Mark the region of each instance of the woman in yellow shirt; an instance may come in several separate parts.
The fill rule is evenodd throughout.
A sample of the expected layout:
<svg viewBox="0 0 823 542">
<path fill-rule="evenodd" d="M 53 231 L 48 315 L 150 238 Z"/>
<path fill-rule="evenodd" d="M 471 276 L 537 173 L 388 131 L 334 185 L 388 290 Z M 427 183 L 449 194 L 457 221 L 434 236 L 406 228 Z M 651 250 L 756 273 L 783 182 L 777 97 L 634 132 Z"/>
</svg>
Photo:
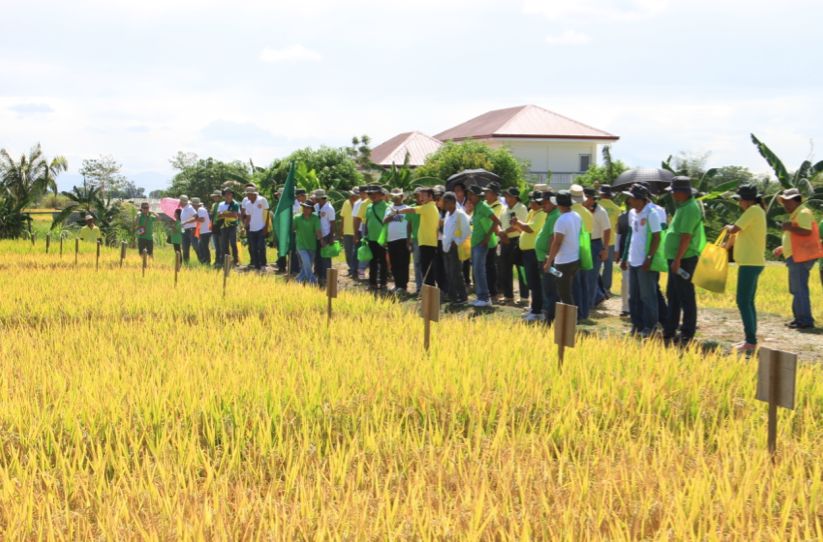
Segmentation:
<svg viewBox="0 0 823 542">
<path fill-rule="evenodd" d="M 519 246 L 521 253 L 527 281 L 531 296 L 531 309 L 524 316 L 525 321 L 540 321 L 544 320 L 543 308 L 542 303 L 543 299 L 540 275 L 540 268 L 535 250 L 536 238 L 542 228 L 547 216 L 542 207 L 543 193 L 535 190 L 531 195 L 530 208 L 525 223 L 514 219 L 511 225 L 521 233 Z"/>
<path fill-rule="evenodd" d="M 766 215 L 755 185 L 742 185 L 735 196 L 744 212 L 735 224 L 727 226 L 728 231 L 733 234 L 734 259 L 738 266 L 737 302 L 744 328 L 745 341 L 736 345 L 737 349 L 742 352 L 753 352 L 757 347 L 757 319 L 755 299 L 759 277 L 765 267 L 766 233 L 767 229 Z"/>
</svg>

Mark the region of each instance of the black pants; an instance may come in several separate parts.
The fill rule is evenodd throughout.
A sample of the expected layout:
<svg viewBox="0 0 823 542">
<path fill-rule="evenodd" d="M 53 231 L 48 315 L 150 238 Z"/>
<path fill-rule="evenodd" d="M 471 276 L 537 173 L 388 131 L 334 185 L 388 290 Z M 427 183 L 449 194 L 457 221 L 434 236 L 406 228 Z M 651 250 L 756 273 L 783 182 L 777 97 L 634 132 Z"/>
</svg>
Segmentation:
<svg viewBox="0 0 823 542">
<path fill-rule="evenodd" d="M 498 285 L 498 276 L 497 267 L 498 269 L 497 260 L 498 260 L 497 253 L 497 247 L 488 249 L 486 261 L 486 270 L 489 293 L 491 298 L 496 298 L 499 292 Z"/>
<path fill-rule="evenodd" d="M 387 283 L 387 276 L 386 253 L 385 248 L 375 241 L 369 241 L 368 244 L 372 254 L 372 258 L 369 263 L 369 276 L 368 281 L 371 286 L 378 286 L 385 287 Z"/>
<path fill-rule="evenodd" d="M 197 247 L 199 261 L 203 264 L 209 265 L 211 262 L 210 242 L 211 238 L 211 233 L 203 233 L 201 232 Z"/>
<path fill-rule="evenodd" d="M 522 251 L 522 258 L 529 289 L 531 294 L 531 312 L 534 314 L 541 314 L 543 307 L 543 299 L 540 273 L 535 250 L 531 249 Z"/>
<path fill-rule="evenodd" d="M 696 333 L 697 317 L 697 310 L 694 284 L 689 280 L 684 279 L 671 271 L 672 260 L 669 260 L 669 270 L 667 287 L 668 315 L 665 323 L 664 338 L 673 338 L 679 327 L 682 339 L 691 340 Z M 698 257 L 681 259 L 681 268 L 693 276 L 696 268 Z"/>
<path fill-rule="evenodd" d="M 212 239 L 214 244 L 215 252 L 215 266 L 223 266 L 223 256 L 227 250 L 226 245 L 222 243 L 222 238 L 221 234 L 222 228 L 220 226 L 213 224 L 212 235 Z"/>
<path fill-rule="evenodd" d="M 498 272 L 500 287 L 505 298 L 510 300 L 514 298 L 513 287 L 513 268 L 522 264 L 522 255 L 519 246 L 519 238 L 510 238 L 508 244 L 501 244 L 501 253 L 498 261 L 499 265 Z M 518 271 L 517 278 L 519 285 L 520 297 L 527 300 L 529 296 L 528 289 Z"/>
<path fill-rule="evenodd" d="M 462 262 L 461 267 L 465 285 L 471 286 L 471 259 L 467 259 L 466 261 Z"/>
<path fill-rule="evenodd" d="M 184 263 L 189 263 L 190 259 L 190 251 L 193 246 L 195 254 L 199 259 L 199 255 L 197 245 L 197 240 L 194 236 L 195 228 L 183 229 L 182 244 L 182 258 Z"/>
<path fill-rule="evenodd" d="M 448 284 L 448 297 L 451 302 L 464 302 L 467 298 L 466 288 L 462 273 L 462 264 L 459 259 L 458 251 L 456 246 L 453 245 L 449 251 L 442 254 L 447 276 L 446 280 Z"/>
<path fill-rule="evenodd" d="M 250 256 L 250 265 L 256 269 L 261 269 L 266 266 L 266 247 L 265 242 L 264 229 L 256 231 L 249 231 L 247 234 Z"/>
<path fill-rule="evenodd" d="M 437 247 L 419 245 L 421 260 L 421 271 L 423 275 L 424 284 L 435 286 L 436 282 L 437 266 L 436 262 L 438 253 Z"/>
<path fill-rule="evenodd" d="M 148 255 L 153 257 L 153 240 L 149 239 L 138 238 L 138 251 L 142 256 L 143 251 L 146 250 Z"/>
<path fill-rule="evenodd" d="M 560 302 L 569 305 L 575 305 L 573 294 L 573 285 L 575 276 L 579 268 L 579 260 L 573 262 L 564 264 L 555 264 L 554 267 L 562 273 L 562 277 L 556 278 L 555 283 L 557 287 L 557 292 Z"/>
<path fill-rule="evenodd" d="M 220 251 L 218 260 L 222 264 L 223 256 L 230 253 L 234 264 L 235 264 L 239 261 L 236 238 L 237 225 L 233 226 L 225 227 L 220 228 L 220 241 L 216 245 L 217 249 Z"/>
<path fill-rule="evenodd" d="M 446 292 L 448 291 L 448 283 L 445 262 L 441 256 L 443 252 L 442 247 L 442 242 L 438 241 L 437 251 L 435 257 L 435 280 L 437 285 L 441 291 Z"/>
<path fill-rule="evenodd" d="M 407 239 L 399 239 L 388 243 L 388 250 L 392 273 L 394 279 L 395 287 L 403 290 L 407 289 L 409 279 L 410 259 L 410 255 Z"/>
</svg>

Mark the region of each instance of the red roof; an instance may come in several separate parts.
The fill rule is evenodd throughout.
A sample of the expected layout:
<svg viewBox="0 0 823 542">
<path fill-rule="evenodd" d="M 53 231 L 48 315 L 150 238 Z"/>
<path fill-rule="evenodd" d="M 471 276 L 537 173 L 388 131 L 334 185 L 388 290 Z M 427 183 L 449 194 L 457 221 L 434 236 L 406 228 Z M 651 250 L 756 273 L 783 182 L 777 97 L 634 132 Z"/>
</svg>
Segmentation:
<svg viewBox="0 0 823 542">
<path fill-rule="evenodd" d="M 457 141 L 469 139 L 510 138 L 580 139 L 589 140 L 617 141 L 619 137 L 534 105 L 527 105 L 497 110 L 486 113 L 434 136 L 441 141 Z"/>
<path fill-rule="evenodd" d="M 427 157 L 443 146 L 441 141 L 419 132 L 406 132 L 398 135 L 375 147 L 371 152 L 371 161 L 380 166 L 388 167 L 393 163 L 399 166 L 403 164 L 408 152 L 409 158 L 409 165 L 414 167 L 423 165 Z"/>
</svg>

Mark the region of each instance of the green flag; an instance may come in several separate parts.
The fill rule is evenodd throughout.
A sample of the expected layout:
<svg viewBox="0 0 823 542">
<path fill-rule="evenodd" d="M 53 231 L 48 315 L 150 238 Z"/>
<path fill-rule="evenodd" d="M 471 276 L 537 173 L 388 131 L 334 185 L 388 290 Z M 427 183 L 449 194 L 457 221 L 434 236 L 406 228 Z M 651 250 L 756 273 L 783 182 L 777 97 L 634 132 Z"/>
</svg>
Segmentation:
<svg viewBox="0 0 823 542">
<path fill-rule="evenodd" d="M 283 257 L 288 254 L 291 247 L 291 236 L 294 212 L 293 208 L 295 200 L 295 188 L 294 184 L 295 166 L 293 162 L 290 165 L 289 172 L 274 214 L 274 220 L 273 224 L 278 240 L 278 256 Z"/>
</svg>

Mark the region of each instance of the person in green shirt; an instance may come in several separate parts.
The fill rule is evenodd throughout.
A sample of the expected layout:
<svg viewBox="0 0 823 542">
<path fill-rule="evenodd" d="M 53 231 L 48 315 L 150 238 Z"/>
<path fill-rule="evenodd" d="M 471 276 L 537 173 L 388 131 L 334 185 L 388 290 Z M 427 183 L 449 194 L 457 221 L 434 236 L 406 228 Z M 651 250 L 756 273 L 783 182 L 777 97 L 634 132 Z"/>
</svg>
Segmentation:
<svg viewBox="0 0 823 542">
<path fill-rule="evenodd" d="M 555 318 L 555 307 L 559 299 L 554 275 L 543 267 L 547 257 L 554 234 L 554 225 L 561 213 L 553 201 L 555 194 L 549 190 L 542 194 L 542 208 L 545 214 L 545 220 L 535 240 L 535 252 L 540 272 L 541 288 L 543 299 L 543 313 L 545 323 L 550 326 Z"/>
<path fill-rule="evenodd" d="M 695 289 L 691 279 L 697 266 L 699 256 L 705 244 L 705 236 L 702 210 L 694 198 L 690 177 L 680 176 L 674 178 L 667 189 L 676 203 L 676 211 L 665 236 L 664 255 L 668 261 L 669 269 L 666 295 L 668 304 L 667 316 L 664 328 L 664 341 L 678 341 L 682 344 L 686 344 L 694 338 L 697 325 L 697 311 Z M 681 336 L 677 340 L 678 327 Z"/>
<path fill-rule="evenodd" d="M 490 299 L 496 300 L 498 297 L 499 284 L 498 273 L 498 248 L 500 241 L 500 237 L 506 237 L 501 232 L 500 236 L 493 234 L 490 239 L 486 263 L 486 272 L 490 295 Z M 496 216 L 500 219 L 505 209 L 500 201 L 500 188 L 499 184 L 495 182 L 491 182 L 484 190 L 484 196 L 485 200 Z M 491 227 L 490 223 L 487 227 Z"/>
<path fill-rule="evenodd" d="M 149 257 L 153 257 L 153 228 L 158 216 L 150 211 L 148 201 L 141 204 L 140 212 L 136 219 L 135 231 L 137 238 L 139 252 L 141 255 L 145 249 Z"/>
<path fill-rule="evenodd" d="M 175 219 L 171 226 L 170 241 L 176 253 L 180 253 L 181 251 L 182 238 L 183 232 L 181 218 L 181 212 L 183 211 L 179 208 L 174 211 Z"/>
<path fill-rule="evenodd" d="M 733 247 L 735 261 L 738 267 L 737 302 L 743 324 L 745 336 L 744 342 L 737 344 L 736 348 L 742 352 L 753 352 L 757 347 L 757 318 L 755 301 L 759 276 L 765 267 L 765 256 L 767 227 L 766 214 L 761 204 L 761 198 L 755 185 L 742 185 L 733 198 L 738 200 L 743 213 L 734 225 L 729 225 L 725 227 L 732 236 L 730 242 Z"/>
<path fill-rule="evenodd" d="M 385 200 L 382 187 L 376 186 L 370 186 L 367 190 L 370 200 L 364 216 L 365 234 L 373 258 L 369 261 L 369 271 L 368 282 L 371 289 L 387 289 L 388 272 L 386 258 L 385 238 L 383 234 L 384 226 L 384 220 L 388 206 Z"/>
<path fill-rule="evenodd" d="M 85 226 L 82 227 L 78 233 L 79 239 L 84 242 L 91 242 L 96 243 L 102 238 L 102 234 L 98 226 L 94 225 L 94 218 L 90 213 L 85 216 Z"/>
<path fill-rule="evenodd" d="M 313 265 L 315 254 L 321 234 L 320 218 L 314 214 L 314 205 L 308 201 L 300 202 L 301 213 L 295 216 L 293 222 L 293 227 L 295 234 L 295 239 L 296 249 L 300 259 L 300 272 L 297 277 L 297 281 L 301 283 L 317 284 L 317 279 L 313 272 Z"/>
<path fill-rule="evenodd" d="M 500 221 L 492 209 L 483 198 L 483 188 L 473 184 L 469 189 L 468 199 L 474 208 L 472 216 L 471 257 L 472 267 L 474 272 L 476 300 L 472 305 L 479 308 L 491 307 L 490 294 L 486 269 L 486 262 L 488 251 L 488 246 L 492 235 L 500 231 L 501 227 Z"/>
</svg>

